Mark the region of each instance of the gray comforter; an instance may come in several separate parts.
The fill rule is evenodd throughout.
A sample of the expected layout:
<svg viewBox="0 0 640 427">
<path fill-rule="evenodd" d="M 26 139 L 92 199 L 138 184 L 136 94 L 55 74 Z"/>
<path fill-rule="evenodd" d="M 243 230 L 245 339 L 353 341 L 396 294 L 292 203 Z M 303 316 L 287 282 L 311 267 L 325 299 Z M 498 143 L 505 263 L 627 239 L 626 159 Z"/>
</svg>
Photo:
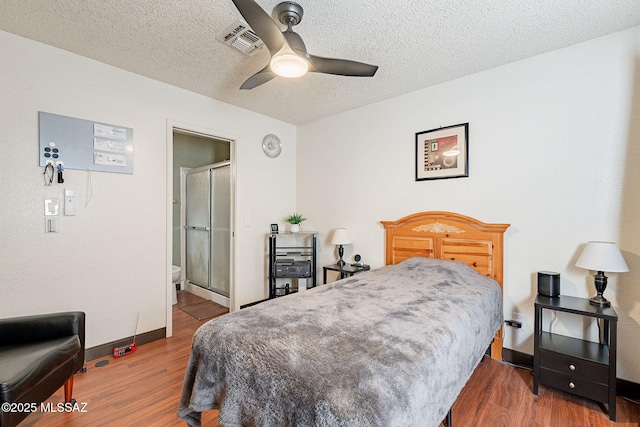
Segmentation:
<svg viewBox="0 0 640 427">
<path fill-rule="evenodd" d="M 186 372 L 178 416 L 192 426 L 200 426 L 200 411 L 220 408 L 219 423 L 227 426 L 437 426 L 443 419 L 480 360 L 503 321 L 501 289 L 496 282 L 478 274 L 464 263 L 424 258 L 412 258 L 394 266 L 388 266 L 306 291 L 269 301 L 213 320 L 201 326 L 194 336 L 191 355 Z"/>
</svg>

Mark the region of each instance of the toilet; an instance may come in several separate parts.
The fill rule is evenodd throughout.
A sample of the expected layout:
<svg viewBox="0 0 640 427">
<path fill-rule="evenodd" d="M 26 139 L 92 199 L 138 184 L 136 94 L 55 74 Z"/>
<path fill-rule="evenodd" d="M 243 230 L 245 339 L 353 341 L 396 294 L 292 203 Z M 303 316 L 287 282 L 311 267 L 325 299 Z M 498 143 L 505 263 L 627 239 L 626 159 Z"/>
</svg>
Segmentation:
<svg viewBox="0 0 640 427">
<path fill-rule="evenodd" d="M 173 305 L 177 304 L 177 293 L 176 284 L 179 283 L 181 275 L 181 267 L 173 265 L 172 268 L 172 288 L 173 296 L 172 303 Z"/>
</svg>

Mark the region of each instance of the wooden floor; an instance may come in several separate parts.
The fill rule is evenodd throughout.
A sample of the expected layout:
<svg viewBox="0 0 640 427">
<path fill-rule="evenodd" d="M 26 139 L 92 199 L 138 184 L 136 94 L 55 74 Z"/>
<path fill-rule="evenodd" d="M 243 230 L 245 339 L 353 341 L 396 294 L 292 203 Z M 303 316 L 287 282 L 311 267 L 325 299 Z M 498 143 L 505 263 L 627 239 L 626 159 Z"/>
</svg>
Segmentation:
<svg viewBox="0 0 640 427">
<path fill-rule="evenodd" d="M 617 422 L 610 421 L 608 416 L 596 402 L 582 399 L 540 385 L 538 397 L 532 394 L 533 377 L 532 371 L 500 363 L 486 358 L 478 367 L 454 404 L 452 412 L 453 426 L 458 427 L 476 426 L 489 427 L 610 427 L 640 427 L 640 404 L 633 403 L 621 397 L 617 397 Z"/>
<path fill-rule="evenodd" d="M 199 321 L 173 306 L 173 337 L 140 346 L 136 353 L 117 359 L 107 357 L 86 362 L 87 372 L 75 376 L 74 396 L 81 405 L 86 403 L 85 412 L 69 413 L 35 413 L 26 418 L 20 426 L 124 426 L 134 425 L 155 426 L 183 426 L 176 416 L 179 397 L 193 333 L 204 321 Z M 640 427 L 640 406 L 619 397 L 617 401 L 618 423 L 613 423 L 597 404 L 542 387 L 538 396 L 532 394 L 532 376 L 530 371 L 486 359 L 479 366 L 454 405 L 452 413 L 454 427 L 531 427 L 535 426 L 556 427 Z M 203 415 L 203 426 L 218 427 L 217 411 L 209 411 Z M 48 400 L 55 405 L 65 399 L 61 389 Z M 96 362 L 104 359 L 109 360 L 109 364 L 103 367 L 95 367 Z M 191 294 L 181 291 L 178 298 L 191 298 Z"/>
</svg>

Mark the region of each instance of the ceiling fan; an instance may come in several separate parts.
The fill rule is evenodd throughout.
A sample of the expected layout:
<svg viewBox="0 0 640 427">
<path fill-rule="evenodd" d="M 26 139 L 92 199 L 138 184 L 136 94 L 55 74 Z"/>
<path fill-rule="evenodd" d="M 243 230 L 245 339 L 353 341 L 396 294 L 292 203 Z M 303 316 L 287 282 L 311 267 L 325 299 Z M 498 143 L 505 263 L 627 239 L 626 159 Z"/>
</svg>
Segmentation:
<svg viewBox="0 0 640 427">
<path fill-rule="evenodd" d="M 299 77 L 309 72 L 315 72 L 345 76 L 366 77 L 373 77 L 379 66 L 343 59 L 325 58 L 309 54 L 301 37 L 291 29 L 301 21 L 303 13 L 302 6 L 292 1 L 281 2 L 276 8 L 276 14 L 280 22 L 288 27 L 283 32 L 269 15 L 254 0 L 232 0 L 240 13 L 255 33 L 266 45 L 271 55 L 271 60 L 263 69 L 252 76 L 243 83 L 240 89 L 252 89 L 271 80 L 277 76 L 292 78 Z"/>
</svg>

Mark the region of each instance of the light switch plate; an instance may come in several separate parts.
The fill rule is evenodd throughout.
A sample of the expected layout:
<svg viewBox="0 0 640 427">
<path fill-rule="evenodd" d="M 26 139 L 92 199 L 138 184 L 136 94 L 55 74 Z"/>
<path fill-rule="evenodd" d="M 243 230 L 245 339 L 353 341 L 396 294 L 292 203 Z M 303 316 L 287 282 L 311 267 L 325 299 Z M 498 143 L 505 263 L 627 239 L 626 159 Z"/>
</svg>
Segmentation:
<svg viewBox="0 0 640 427">
<path fill-rule="evenodd" d="M 59 215 L 59 199 L 57 198 L 48 198 L 44 200 L 44 206 L 45 216 L 55 216 Z"/>
<path fill-rule="evenodd" d="M 50 217 L 45 217 L 45 233 L 56 233 L 57 231 L 57 220 L 58 218 L 54 216 L 48 216 Z"/>
</svg>

